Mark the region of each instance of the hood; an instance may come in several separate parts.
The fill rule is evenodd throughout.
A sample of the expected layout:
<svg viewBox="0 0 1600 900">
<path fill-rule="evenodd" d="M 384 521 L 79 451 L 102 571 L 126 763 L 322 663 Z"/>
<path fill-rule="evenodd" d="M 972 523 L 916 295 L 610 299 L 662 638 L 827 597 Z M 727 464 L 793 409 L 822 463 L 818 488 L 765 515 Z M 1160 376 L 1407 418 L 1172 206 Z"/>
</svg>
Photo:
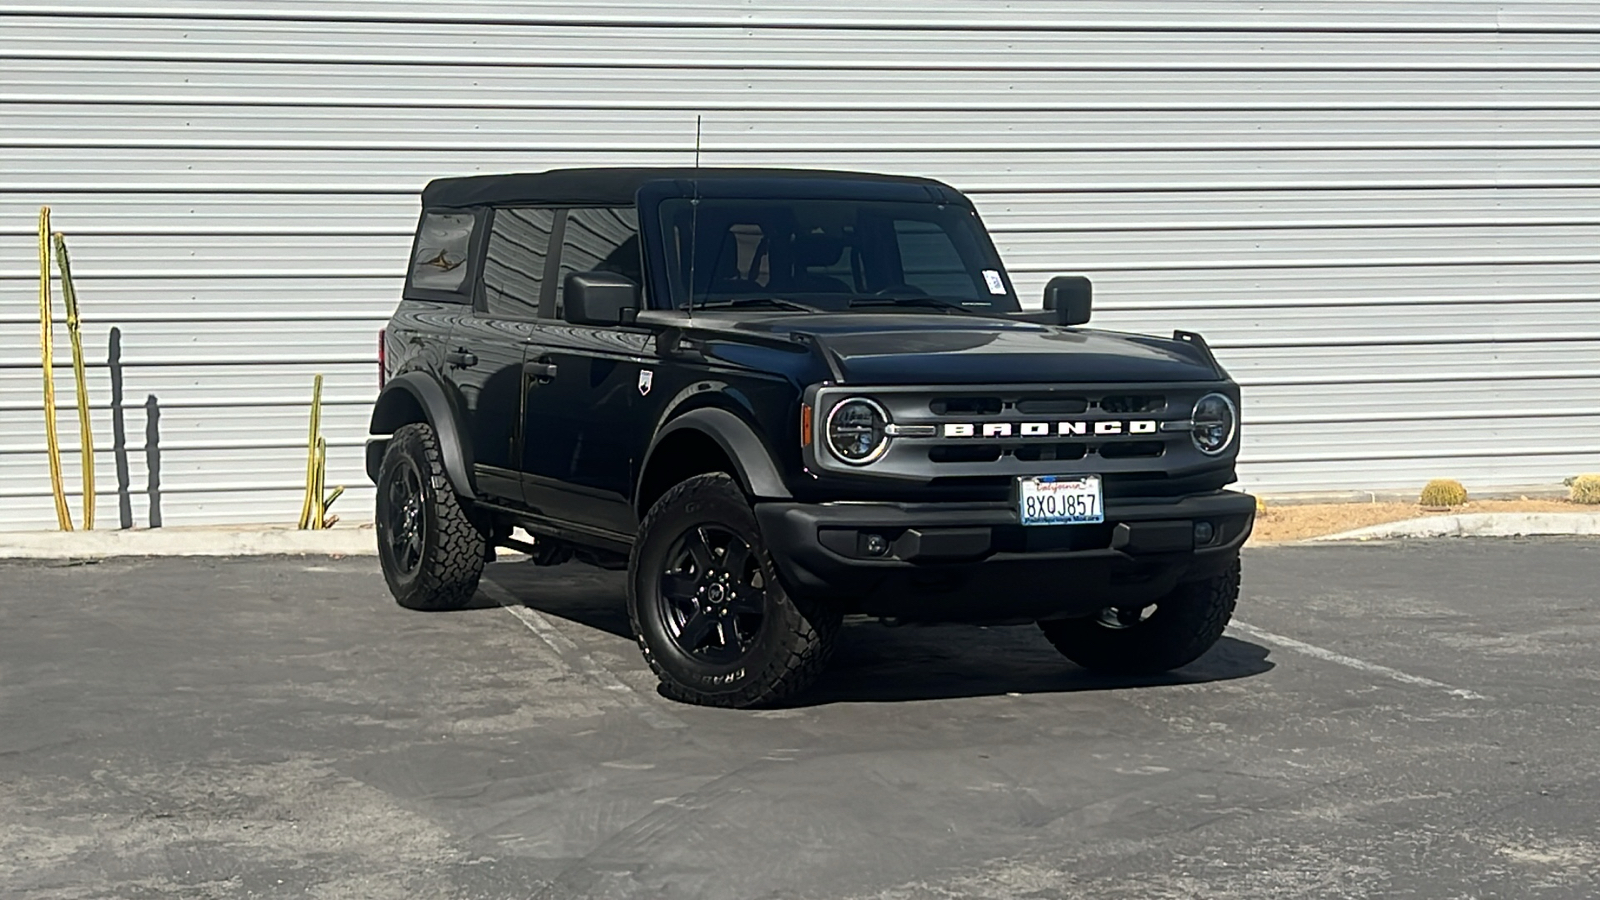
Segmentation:
<svg viewBox="0 0 1600 900">
<path fill-rule="evenodd" d="M 1209 381 L 1224 377 L 1201 348 L 1181 341 L 974 316 L 904 313 L 856 313 L 751 317 L 747 312 L 736 317 L 695 315 L 696 329 L 709 325 L 715 330 L 783 338 L 808 337 L 826 353 L 846 384 L 926 384 Z"/>
</svg>

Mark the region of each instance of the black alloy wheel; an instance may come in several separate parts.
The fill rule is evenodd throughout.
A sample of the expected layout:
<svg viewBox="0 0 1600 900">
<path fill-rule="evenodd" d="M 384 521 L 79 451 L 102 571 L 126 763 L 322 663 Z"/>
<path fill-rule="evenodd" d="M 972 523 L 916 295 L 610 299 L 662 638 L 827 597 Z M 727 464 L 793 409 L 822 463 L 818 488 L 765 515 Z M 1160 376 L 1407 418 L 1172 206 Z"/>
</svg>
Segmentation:
<svg viewBox="0 0 1600 900">
<path fill-rule="evenodd" d="M 402 455 L 397 464 L 387 490 L 387 503 L 383 506 L 384 544 L 396 575 L 404 581 L 414 578 L 423 561 L 426 535 L 425 497 L 423 492 L 421 476 L 414 461 Z"/>
<path fill-rule="evenodd" d="M 667 554 L 667 565 L 660 579 L 657 597 L 661 619 L 676 646 L 692 657 L 714 664 L 732 663 L 746 654 L 754 645 L 765 619 L 766 594 L 764 577 L 748 543 L 730 529 L 716 525 L 700 525 L 679 536 Z"/>
</svg>

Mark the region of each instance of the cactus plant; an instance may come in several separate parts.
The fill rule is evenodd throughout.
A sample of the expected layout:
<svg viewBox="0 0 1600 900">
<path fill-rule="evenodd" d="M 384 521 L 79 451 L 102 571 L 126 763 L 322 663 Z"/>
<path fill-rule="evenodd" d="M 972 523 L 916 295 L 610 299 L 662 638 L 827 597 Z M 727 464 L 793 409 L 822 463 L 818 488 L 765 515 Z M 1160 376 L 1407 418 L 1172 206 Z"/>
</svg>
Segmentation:
<svg viewBox="0 0 1600 900">
<path fill-rule="evenodd" d="M 38 238 L 40 273 L 40 289 L 41 367 L 43 378 L 43 407 L 47 454 L 59 529 L 65 531 L 73 531 L 71 515 L 66 499 L 56 418 L 56 403 L 54 385 L 53 328 L 53 307 L 50 274 L 50 207 L 42 206 L 39 213 Z"/>
<path fill-rule="evenodd" d="M 1420 505 L 1428 507 L 1453 507 L 1465 504 L 1468 499 L 1468 492 L 1460 482 L 1448 479 L 1434 479 L 1424 486 L 1420 495 Z"/>
<path fill-rule="evenodd" d="M 1570 499 L 1576 503 L 1590 505 L 1600 504 L 1600 474 L 1582 474 L 1570 480 Z"/>
<path fill-rule="evenodd" d="M 77 406 L 80 428 L 80 450 L 82 462 L 82 506 L 84 530 L 93 530 L 95 515 L 94 443 L 90 417 L 90 403 L 88 394 L 78 306 L 65 237 L 61 232 L 53 232 L 53 244 L 61 280 L 75 381 Z"/>
</svg>

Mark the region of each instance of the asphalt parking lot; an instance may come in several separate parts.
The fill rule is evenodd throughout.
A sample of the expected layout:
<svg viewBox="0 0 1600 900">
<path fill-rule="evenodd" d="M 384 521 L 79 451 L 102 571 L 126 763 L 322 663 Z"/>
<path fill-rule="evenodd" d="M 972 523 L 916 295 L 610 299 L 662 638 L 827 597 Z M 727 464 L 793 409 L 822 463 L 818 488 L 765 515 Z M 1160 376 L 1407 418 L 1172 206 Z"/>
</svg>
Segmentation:
<svg viewBox="0 0 1600 900">
<path fill-rule="evenodd" d="M 671 898 L 1596 898 L 1600 882 L 1600 542 L 1458 540 L 1407 544 L 1273 547 L 1247 552 L 1239 624 L 1208 657 L 1169 678 L 1093 678 L 1065 662 L 1033 628 L 888 628 L 867 621 L 849 627 L 828 678 L 800 707 L 754 713 L 690 708 L 660 698 L 626 631 L 616 573 L 497 563 L 477 610 L 429 615 L 395 608 L 371 559 L 166 559 L 0 564 L 0 891 L 4 897 Z"/>
</svg>

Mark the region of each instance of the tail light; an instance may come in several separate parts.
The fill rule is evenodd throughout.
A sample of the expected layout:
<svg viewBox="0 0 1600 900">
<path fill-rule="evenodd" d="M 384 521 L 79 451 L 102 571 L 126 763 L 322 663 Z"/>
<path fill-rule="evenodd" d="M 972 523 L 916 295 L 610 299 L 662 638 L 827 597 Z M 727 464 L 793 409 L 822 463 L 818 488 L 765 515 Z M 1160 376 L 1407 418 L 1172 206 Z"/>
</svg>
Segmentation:
<svg viewBox="0 0 1600 900">
<path fill-rule="evenodd" d="M 386 329 L 380 329 L 378 333 L 378 385 L 381 391 L 385 384 L 387 371 L 386 368 Z"/>
</svg>

